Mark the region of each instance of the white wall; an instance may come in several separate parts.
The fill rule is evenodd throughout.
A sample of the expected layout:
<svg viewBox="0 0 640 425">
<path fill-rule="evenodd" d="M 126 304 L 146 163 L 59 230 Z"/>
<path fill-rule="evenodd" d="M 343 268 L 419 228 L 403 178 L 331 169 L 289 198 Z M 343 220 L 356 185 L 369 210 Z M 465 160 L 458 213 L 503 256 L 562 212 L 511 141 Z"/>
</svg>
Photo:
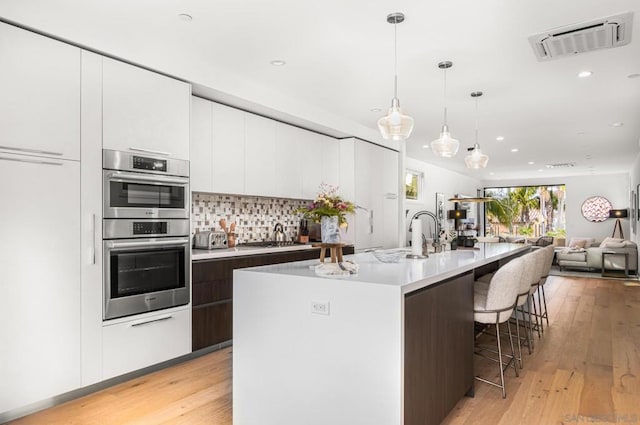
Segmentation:
<svg viewBox="0 0 640 425">
<path fill-rule="evenodd" d="M 407 230 L 411 216 L 418 211 L 425 210 L 436 213 L 435 198 L 437 192 L 443 193 L 445 200 L 445 219 L 446 219 L 447 210 L 454 209 L 454 203 L 446 201 L 456 194 L 463 194 L 472 196 L 476 196 L 477 189 L 483 188 L 481 181 L 446 169 L 411 158 L 406 158 L 405 165 L 406 169 L 424 173 L 423 185 L 424 189 L 422 198 L 418 201 L 405 200 L 405 210 L 400 212 L 403 214 L 407 210 L 405 230 Z M 423 233 L 428 236 L 428 228 L 429 222 L 433 227 L 433 221 L 426 216 L 423 221 Z M 453 226 L 453 220 L 445 220 L 448 228 Z M 407 241 L 410 240 L 410 233 L 406 232 Z"/>
<path fill-rule="evenodd" d="M 553 185 L 566 184 L 566 221 L 567 241 L 572 237 L 593 237 L 599 241 L 612 234 L 615 221 L 611 219 L 598 223 L 589 222 L 582 216 L 581 209 L 582 203 L 588 198 L 594 196 L 602 196 L 608 199 L 615 209 L 630 208 L 630 192 L 629 173 L 621 173 L 617 174 L 575 176 L 560 178 L 543 178 L 512 180 L 484 181 L 484 187 L 501 187 L 518 186 Z M 623 231 L 625 238 L 630 238 L 630 220 L 622 220 Z M 640 164 L 636 161 L 636 168 L 640 177 Z M 637 177 L 636 182 L 640 181 Z"/>
</svg>

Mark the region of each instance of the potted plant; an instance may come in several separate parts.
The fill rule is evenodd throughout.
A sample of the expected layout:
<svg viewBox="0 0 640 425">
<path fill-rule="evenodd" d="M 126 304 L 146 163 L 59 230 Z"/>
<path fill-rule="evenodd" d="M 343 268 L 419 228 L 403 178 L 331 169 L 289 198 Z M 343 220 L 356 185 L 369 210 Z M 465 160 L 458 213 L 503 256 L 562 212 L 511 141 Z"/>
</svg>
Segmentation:
<svg viewBox="0 0 640 425">
<path fill-rule="evenodd" d="M 355 212 L 355 204 L 349 201 L 344 200 L 338 193 L 338 187 L 322 183 L 319 188 L 319 192 L 315 199 L 306 207 L 299 208 L 298 212 L 303 213 L 304 217 L 321 224 L 321 238 L 323 243 L 340 243 L 340 237 L 339 228 L 347 226 L 346 214 Z"/>
</svg>

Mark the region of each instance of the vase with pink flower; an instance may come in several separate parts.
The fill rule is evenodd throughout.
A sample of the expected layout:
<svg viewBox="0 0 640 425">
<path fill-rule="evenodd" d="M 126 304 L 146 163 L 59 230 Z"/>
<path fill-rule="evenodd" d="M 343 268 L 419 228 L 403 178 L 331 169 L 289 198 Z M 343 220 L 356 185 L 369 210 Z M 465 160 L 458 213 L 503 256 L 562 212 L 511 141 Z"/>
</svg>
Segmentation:
<svg viewBox="0 0 640 425">
<path fill-rule="evenodd" d="M 333 186 L 323 183 L 320 187 L 319 193 L 316 197 L 308 206 L 299 208 L 298 212 L 303 213 L 304 217 L 312 220 L 321 225 L 321 235 L 322 243 L 340 243 L 340 227 L 346 227 L 347 223 L 346 215 L 355 212 L 355 204 L 349 201 L 344 200 L 338 193 L 338 187 Z"/>
</svg>

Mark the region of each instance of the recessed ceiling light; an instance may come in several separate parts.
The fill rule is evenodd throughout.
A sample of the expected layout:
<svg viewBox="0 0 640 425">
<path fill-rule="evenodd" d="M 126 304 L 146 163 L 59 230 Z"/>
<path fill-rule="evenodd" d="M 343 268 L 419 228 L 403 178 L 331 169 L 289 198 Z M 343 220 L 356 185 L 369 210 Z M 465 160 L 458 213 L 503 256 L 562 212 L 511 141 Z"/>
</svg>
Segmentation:
<svg viewBox="0 0 640 425">
<path fill-rule="evenodd" d="M 382 111 L 382 109 L 380 108 L 371 108 L 370 111 L 376 113 L 378 113 Z"/>
<path fill-rule="evenodd" d="M 491 175 L 495 175 L 495 173 L 493 172 L 488 173 Z"/>
<path fill-rule="evenodd" d="M 615 123 L 611 123 L 610 126 L 615 127 L 621 127 L 625 124 L 622 122 L 613 122 Z"/>
<path fill-rule="evenodd" d="M 512 151 L 511 152 L 515 153 L 519 151 L 519 150 L 518 148 L 514 148 L 510 150 Z"/>
<path fill-rule="evenodd" d="M 543 169 L 539 169 L 536 171 L 541 172 L 543 171 Z"/>
<path fill-rule="evenodd" d="M 425 144 L 424 146 L 423 144 L 423 148 L 428 149 L 430 148 L 430 145 L 429 144 Z"/>
<path fill-rule="evenodd" d="M 495 138 L 497 139 L 495 140 L 499 141 L 503 141 L 505 138 L 503 136 L 499 136 Z"/>
<path fill-rule="evenodd" d="M 591 76 L 593 73 L 590 71 L 586 70 L 578 73 L 577 76 L 580 78 L 585 78 Z"/>
<path fill-rule="evenodd" d="M 273 60 L 269 63 L 272 64 L 274 66 L 283 66 L 287 63 L 283 60 Z"/>
<path fill-rule="evenodd" d="M 585 158 L 589 160 L 593 158 L 592 157 L 591 155 L 586 155 Z"/>
<path fill-rule="evenodd" d="M 534 161 L 530 161 L 529 160 L 528 165 L 533 165 L 536 163 Z"/>
<path fill-rule="evenodd" d="M 633 79 L 638 78 L 640 78 L 640 73 L 632 73 L 627 76 L 627 78 Z"/>
<path fill-rule="evenodd" d="M 187 14 L 179 14 L 178 16 L 181 21 L 189 22 L 193 20 L 193 18 L 191 15 Z"/>
</svg>

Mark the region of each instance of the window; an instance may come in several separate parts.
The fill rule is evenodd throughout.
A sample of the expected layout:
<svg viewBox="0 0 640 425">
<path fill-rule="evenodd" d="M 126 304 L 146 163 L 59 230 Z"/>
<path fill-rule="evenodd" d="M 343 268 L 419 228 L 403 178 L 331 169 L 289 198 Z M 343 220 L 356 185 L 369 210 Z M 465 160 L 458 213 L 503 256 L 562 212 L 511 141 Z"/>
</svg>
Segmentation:
<svg viewBox="0 0 640 425">
<path fill-rule="evenodd" d="M 405 174 L 405 199 L 410 200 L 420 200 L 422 193 L 422 187 L 423 173 L 417 172 L 418 171 L 407 170 Z"/>
</svg>

